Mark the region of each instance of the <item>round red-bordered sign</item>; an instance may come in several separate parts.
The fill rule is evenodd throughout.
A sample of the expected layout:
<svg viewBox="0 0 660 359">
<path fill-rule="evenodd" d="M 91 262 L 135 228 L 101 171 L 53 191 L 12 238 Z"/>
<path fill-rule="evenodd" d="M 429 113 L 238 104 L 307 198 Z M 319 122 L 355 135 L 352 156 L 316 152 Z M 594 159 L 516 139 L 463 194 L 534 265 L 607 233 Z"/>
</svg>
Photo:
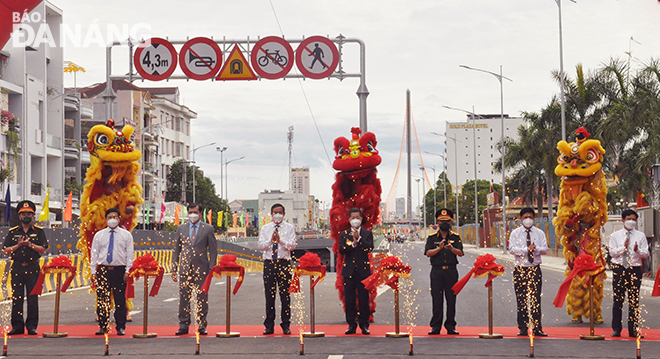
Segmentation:
<svg viewBox="0 0 660 359">
<path fill-rule="evenodd" d="M 161 38 L 151 38 L 140 43 L 135 51 L 133 59 L 135 68 L 140 75 L 145 79 L 153 81 L 158 81 L 166 79 L 175 71 L 177 64 L 177 52 L 170 42 Z"/>
<path fill-rule="evenodd" d="M 287 41 L 280 37 L 274 36 L 269 36 L 259 40 L 255 45 L 251 53 L 251 61 L 252 67 L 260 77 L 268 79 L 278 79 L 287 75 L 293 66 L 294 58 L 294 52 L 291 46 Z"/>
<path fill-rule="evenodd" d="M 336 68 L 339 62 L 339 54 L 336 46 L 332 40 L 322 36 L 312 36 L 302 41 L 296 51 L 296 64 L 301 73 L 308 78 L 317 79 L 322 79 L 331 75 Z"/>
<path fill-rule="evenodd" d="M 218 45 L 211 39 L 203 37 L 197 37 L 186 42 L 182 47 L 179 54 L 179 61 L 180 67 L 184 74 L 194 80 L 206 80 L 214 77 L 223 65 L 223 57 L 222 52 Z"/>
</svg>

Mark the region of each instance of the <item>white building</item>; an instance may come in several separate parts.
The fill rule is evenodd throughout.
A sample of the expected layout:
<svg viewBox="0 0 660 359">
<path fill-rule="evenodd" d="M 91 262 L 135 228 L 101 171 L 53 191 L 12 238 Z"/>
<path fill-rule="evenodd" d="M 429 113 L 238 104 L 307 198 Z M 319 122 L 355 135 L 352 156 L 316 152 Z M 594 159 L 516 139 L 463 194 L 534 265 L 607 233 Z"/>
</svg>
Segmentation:
<svg viewBox="0 0 660 359">
<path fill-rule="evenodd" d="M 17 118 L 17 126 L 12 130 L 3 125 L 0 137 L 0 151 L 2 155 L 3 165 L 12 168 L 13 174 L 7 180 L 11 189 L 12 203 L 24 199 L 32 200 L 37 206 L 39 211 L 48 189 L 50 193 L 50 203 L 51 219 L 60 215 L 63 206 L 64 172 L 64 105 L 63 72 L 63 48 L 60 43 L 60 37 L 53 35 L 52 40 L 52 47 L 47 40 L 15 48 L 11 39 L 0 52 L 0 110 L 11 112 Z M 35 31 L 42 25 L 47 27 L 54 34 L 59 34 L 63 14 L 61 10 L 49 2 L 43 1 L 31 12 L 30 18 L 39 18 L 44 20 L 35 24 Z M 19 140 L 18 147 L 12 145 L 12 137 Z M 7 188 L 3 183 L 2 190 L 2 198 Z M 13 34 L 25 38 L 24 34 Z"/>
<path fill-rule="evenodd" d="M 304 194 L 308 196 L 310 195 L 310 174 L 309 167 L 304 167 L 300 168 L 291 168 L 291 180 L 293 193 Z"/>
<path fill-rule="evenodd" d="M 276 203 L 282 204 L 285 208 L 285 221 L 292 223 L 298 232 L 304 229 L 312 229 L 307 225 L 310 223 L 309 210 L 309 196 L 289 191 L 273 190 L 265 190 L 258 195 L 258 206 L 259 218 L 270 218 L 271 206 Z"/>
<path fill-rule="evenodd" d="M 493 163 L 502 159 L 496 144 L 501 140 L 501 115 L 479 114 L 474 121 L 469 114 L 466 122 L 448 122 L 446 132 L 446 143 L 447 173 L 449 181 L 460 187 L 468 181 L 475 179 L 475 152 L 477 167 L 477 178 L 500 184 L 502 183 L 502 175 L 493 171 Z M 518 127 L 524 124 L 522 118 L 510 118 L 505 113 L 504 118 L 504 136 L 518 141 Z"/>
</svg>

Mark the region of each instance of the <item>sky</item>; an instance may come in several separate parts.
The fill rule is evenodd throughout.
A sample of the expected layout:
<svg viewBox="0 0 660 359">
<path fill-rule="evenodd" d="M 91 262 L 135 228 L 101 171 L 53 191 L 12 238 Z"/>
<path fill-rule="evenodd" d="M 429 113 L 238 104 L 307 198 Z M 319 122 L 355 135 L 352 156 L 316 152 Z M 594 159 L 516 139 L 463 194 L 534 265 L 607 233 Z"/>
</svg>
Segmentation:
<svg viewBox="0 0 660 359">
<path fill-rule="evenodd" d="M 559 84 L 552 79 L 551 72 L 559 69 L 559 20 L 556 0 L 410 0 L 406 1 L 374 0 L 320 2 L 305 0 L 142 1 L 138 0 L 91 1 L 51 0 L 64 14 L 64 23 L 69 26 L 80 25 L 83 30 L 94 27 L 148 24 L 150 36 L 181 40 L 199 36 L 232 39 L 258 38 L 272 35 L 298 39 L 315 35 L 360 38 L 366 45 L 366 84 L 370 93 L 367 100 L 368 130 L 375 133 L 383 160 L 378 169 L 385 199 L 392 186 L 400 150 L 405 116 L 406 89 L 411 91 L 411 105 L 421 151 L 444 153 L 444 139 L 430 132 L 444 133 L 446 122 L 465 121 L 465 113 L 442 108 L 448 106 L 483 113 L 500 113 L 500 86 L 495 76 L 459 68 L 463 65 L 495 72 L 502 66 L 504 75 L 514 81 L 504 83 L 504 113 L 515 117 L 526 111 L 540 111 L 559 91 Z M 350 128 L 359 126 L 358 79 L 350 79 L 233 81 L 221 82 L 172 80 L 168 82 L 134 82 L 139 86 L 179 86 L 183 103 L 198 114 L 192 125 L 192 141 L 195 147 L 217 142 L 196 152 L 196 162 L 220 191 L 220 172 L 218 146 L 226 146 L 225 159 L 245 157 L 228 165 L 228 199 L 255 199 L 263 189 L 288 189 L 287 128 L 294 125 L 293 167 L 310 167 L 312 194 L 330 206 L 334 176 L 330 161 L 334 158 L 333 142 L 338 136 L 350 137 Z M 612 57 L 628 59 L 627 51 L 632 50 L 632 66 L 639 68 L 653 57 L 660 58 L 660 1 L 654 0 L 563 0 L 562 7 L 564 70 L 573 79 L 576 65 L 581 63 L 586 71 L 595 70 Z M 105 48 L 94 45 L 87 47 L 65 46 L 64 58 L 85 68 L 87 72 L 77 76 L 78 87 L 105 81 Z M 347 73 L 359 70 L 358 45 L 347 44 L 343 53 L 343 64 Z M 114 51 L 113 76 L 128 72 L 128 49 Z M 442 158 L 424 154 L 425 165 L 442 169 Z M 404 180 L 400 176 L 397 198 L 405 195 Z M 73 86 L 73 76 L 65 73 L 65 86 Z M 413 154 L 413 169 L 421 163 L 418 154 Z M 417 187 L 413 186 L 414 205 L 419 197 Z"/>
</svg>

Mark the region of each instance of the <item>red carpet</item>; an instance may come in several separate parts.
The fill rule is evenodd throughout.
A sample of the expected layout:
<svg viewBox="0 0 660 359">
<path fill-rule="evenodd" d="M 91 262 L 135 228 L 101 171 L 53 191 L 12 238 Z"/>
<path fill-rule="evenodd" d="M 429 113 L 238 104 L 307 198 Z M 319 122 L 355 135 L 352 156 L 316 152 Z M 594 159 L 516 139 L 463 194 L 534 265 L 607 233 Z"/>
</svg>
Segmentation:
<svg viewBox="0 0 660 359">
<path fill-rule="evenodd" d="M 544 332 L 548 334 L 548 338 L 538 338 L 539 340 L 550 339 L 579 339 L 581 334 L 589 334 L 589 327 L 545 327 Z M 103 338 L 93 334 L 100 328 L 95 325 L 60 325 L 58 332 L 67 332 L 69 337 L 84 338 Z M 280 327 L 276 326 L 274 335 L 264 336 L 262 333 L 265 328 L 261 325 L 236 325 L 231 327 L 231 332 L 239 332 L 242 337 L 283 337 Z M 341 336 L 350 337 L 368 337 L 360 334 L 359 327 L 356 335 L 344 335 L 347 325 L 316 325 L 316 332 L 324 332 L 326 336 L 337 337 Z M 488 327 L 457 327 L 461 335 L 451 337 L 466 338 L 478 337 L 480 333 L 488 333 Z M 179 326 L 150 326 L 147 330 L 151 333 L 157 333 L 159 337 L 173 337 Z M 394 332 L 394 325 L 370 325 L 371 337 L 382 337 L 389 332 Z M 623 330 L 621 338 L 610 338 L 611 328 L 597 327 L 594 334 L 604 335 L 607 340 L 635 340 L 627 337 L 627 329 Z M 518 332 L 518 327 L 495 327 L 493 332 L 501 334 L 506 338 L 524 338 L 515 336 Z M 109 337 L 120 338 L 132 338 L 132 333 L 142 333 L 143 328 L 140 324 L 126 327 L 126 336 L 122 337 L 117 336 L 113 326 Z M 426 333 L 430 330 L 428 326 L 413 328 L 413 337 L 432 337 L 441 338 L 448 337 L 443 327 L 441 336 L 430 336 Z M 644 341 L 660 341 L 660 329 L 646 329 L 641 332 L 645 336 Z M 209 337 L 213 336 L 218 332 L 225 332 L 225 325 L 213 325 L 208 327 Z M 307 326 L 292 326 L 292 336 L 299 335 L 300 331 L 309 331 L 311 327 Z M 39 338 L 45 332 L 52 332 L 52 326 L 43 325 L 38 327 Z M 190 326 L 190 334 L 181 337 L 194 337 L 196 328 Z M 400 332 L 407 333 L 408 327 L 400 326 Z M 31 337 L 27 335 L 18 335 L 13 337 L 20 338 Z"/>
</svg>

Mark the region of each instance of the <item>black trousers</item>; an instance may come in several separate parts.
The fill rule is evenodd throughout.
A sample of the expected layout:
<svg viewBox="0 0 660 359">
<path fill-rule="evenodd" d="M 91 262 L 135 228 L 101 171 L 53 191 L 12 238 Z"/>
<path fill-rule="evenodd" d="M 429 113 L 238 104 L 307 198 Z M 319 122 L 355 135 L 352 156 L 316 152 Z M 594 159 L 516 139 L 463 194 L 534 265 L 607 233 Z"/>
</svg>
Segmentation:
<svg viewBox="0 0 660 359">
<path fill-rule="evenodd" d="M 513 274 L 514 287 L 517 300 L 517 320 L 518 328 L 522 331 L 527 331 L 529 324 L 537 332 L 542 330 L 541 296 L 542 288 L 542 272 L 540 266 L 527 267 L 519 266 L 515 266 Z M 530 322 L 530 313 L 531 317 L 532 322 Z"/>
<path fill-rule="evenodd" d="M 40 269 L 38 261 L 26 266 L 22 266 L 20 263 L 14 262 L 11 269 L 12 292 L 12 311 L 11 322 L 13 330 L 23 331 L 27 328 L 28 330 L 37 328 L 39 319 L 38 295 L 28 295 L 33 289 L 38 279 Z M 24 299 L 27 294 L 27 317 L 24 323 L 23 313 Z"/>
<path fill-rule="evenodd" d="M 345 313 L 346 321 L 349 326 L 356 327 L 356 317 L 358 316 L 358 312 L 356 306 L 356 293 L 359 307 L 359 314 L 358 322 L 360 327 L 368 327 L 370 314 L 369 305 L 369 292 L 361 281 L 367 278 L 359 275 L 356 270 L 350 277 L 343 277 L 345 304 Z"/>
<path fill-rule="evenodd" d="M 291 281 L 291 270 L 290 261 L 281 259 L 276 261 L 268 260 L 264 260 L 264 270 L 263 275 L 266 304 L 266 317 L 264 321 L 264 327 L 273 329 L 276 315 L 275 310 L 275 299 L 278 287 L 279 291 L 281 304 L 281 327 L 290 327 L 290 297 L 289 288 Z"/>
<path fill-rule="evenodd" d="M 446 312 L 447 316 L 444 325 L 447 330 L 455 330 L 456 326 L 455 316 L 456 308 L 456 296 L 451 288 L 455 285 L 458 280 L 458 272 L 455 265 L 451 265 L 446 267 L 437 266 L 433 266 L 430 275 L 432 300 L 433 304 L 433 315 L 429 325 L 434 328 L 441 328 L 443 324 L 444 303 L 443 298 L 447 303 L 447 308 Z"/>
<path fill-rule="evenodd" d="M 99 318 L 99 325 L 101 329 L 109 330 L 109 314 L 111 302 L 111 293 L 114 298 L 115 306 L 115 311 L 114 316 L 117 329 L 125 329 L 126 325 L 126 300 L 125 295 L 126 287 L 126 283 L 124 282 L 125 266 L 105 266 L 99 265 L 96 272 L 97 282 L 97 314 Z"/>
<path fill-rule="evenodd" d="M 641 267 L 630 267 L 626 269 L 622 266 L 613 263 L 613 304 L 612 311 L 613 315 L 612 322 L 612 329 L 615 331 L 622 331 L 622 309 L 624 300 L 627 292 L 629 305 L 628 312 L 628 327 L 629 335 L 636 335 L 640 317 L 639 308 L 639 295 L 643 273 Z"/>
</svg>

